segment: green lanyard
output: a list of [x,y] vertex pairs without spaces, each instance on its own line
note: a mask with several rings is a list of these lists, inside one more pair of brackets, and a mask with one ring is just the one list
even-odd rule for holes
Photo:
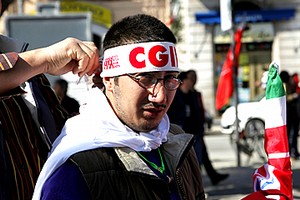
[[165,168],[165,167],[161,153],[159,148],[158,147],[158,152],[160,157],[161,165],[161,167],[159,167],[154,163],[150,161],[146,158],[139,152],[136,153],[145,161],[150,164],[153,168],[157,170],[162,174],[164,174]]

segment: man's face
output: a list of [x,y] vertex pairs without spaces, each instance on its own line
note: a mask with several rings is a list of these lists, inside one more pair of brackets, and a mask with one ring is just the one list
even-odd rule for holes
[[189,72],[191,73],[188,73],[188,76],[187,74],[189,81],[190,79],[194,88],[195,83],[196,85],[197,79],[196,74],[193,72]]
[[[162,81],[159,82],[154,89],[152,88],[146,89],[142,87],[134,80],[127,75],[124,75],[119,77],[117,82],[112,78],[105,79],[106,91],[107,96],[115,112],[121,121],[132,129],[138,132],[147,132],[157,128],[162,119],[164,115],[167,111],[175,95],[176,90],[166,90]],[[178,73],[176,72],[153,72],[149,73],[157,78],[163,78],[166,76],[172,76],[177,77]]]
[[191,79],[187,78],[183,80],[183,84],[187,90],[189,90],[193,89],[193,85],[194,87],[193,82]]

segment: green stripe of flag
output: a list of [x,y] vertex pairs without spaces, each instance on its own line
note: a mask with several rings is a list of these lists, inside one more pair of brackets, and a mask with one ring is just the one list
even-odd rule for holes
[[278,73],[279,67],[275,62],[272,62],[270,65],[268,74],[268,78],[266,90],[266,99],[277,98],[285,96],[285,91],[280,77]]

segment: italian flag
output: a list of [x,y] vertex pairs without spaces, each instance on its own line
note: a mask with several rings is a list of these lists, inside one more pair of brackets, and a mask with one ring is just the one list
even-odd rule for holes
[[[266,99],[261,102],[266,115],[265,118],[265,142],[264,144],[266,153],[268,157],[268,163],[256,170],[253,176],[254,186],[254,192],[264,190],[267,192],[269,190],[277,190],[289,198],[287,199],[293,199],[292,190],[292,174],[287,135],[286,122],[286,100],[285,91],[282,82],[278,73],[280,67],[275,62],[271,63],[269,68],[267,85],[266,90]],[[282,200],[287,198],[275,194],[266,196],[269,199],[277,199]]]

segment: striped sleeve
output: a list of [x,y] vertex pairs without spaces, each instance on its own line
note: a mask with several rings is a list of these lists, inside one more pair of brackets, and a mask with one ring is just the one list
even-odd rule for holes
[[18,59],[18,54],[14,52],[9,52],[11,53],[1,54],[0,55],[0,71],[2,71],[7,70],[13,68],[13,67]]

